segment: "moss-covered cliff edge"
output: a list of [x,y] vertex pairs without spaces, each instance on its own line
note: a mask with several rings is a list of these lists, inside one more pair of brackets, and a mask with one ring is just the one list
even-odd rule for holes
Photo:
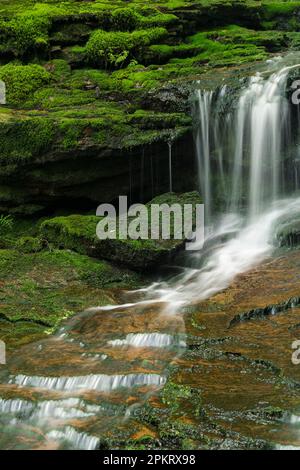
[[[168,191],[168,143],[173,142],[175,182],[175,190],[182,191],[195,187],[191,133],[192,127],[188,99],[192,82],[213,69],[250,63],[267,58],[269,54],[289,49],[298,49],[300,42],[299,22],[300,2],[238,1],[170,1],[153,3],[92,1],[48,2],[19,1],[7,2],[3,0],[0,4],[0,77],[7,85],[7,104],[0,107],[0,210],[18,214],[31,214],[63,206],[80,207],[94,207],[95,203],[114,200],[119,194],[130,194],[133,200],[149,200],[153,195]],[[180,178],[183,170],[186,179]]]

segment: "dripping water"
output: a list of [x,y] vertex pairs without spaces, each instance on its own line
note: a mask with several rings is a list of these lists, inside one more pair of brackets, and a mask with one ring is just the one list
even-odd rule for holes
[[168,143],[168,154],[169,172],[169,191],[170,193],[173,192],[173,185],[172,168],[172,143],[171,139]]

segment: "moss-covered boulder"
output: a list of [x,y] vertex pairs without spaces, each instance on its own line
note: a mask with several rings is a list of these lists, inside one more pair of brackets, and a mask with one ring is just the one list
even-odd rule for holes
[[[97,225],[101,219],[95,216],[71,215],[72,216],[58,217],[47,220],[42,223],[40,228],[42,237],[48,242],[60,248],[67,248],[91,256],[112,261],[129,266],[130,268],[141,271],[151,269],[155,267],[169,259],[184,246],[185,241],[182,234],[174,234],[174,224],[171,216],[170,233],[170,239],[166,240],[160,238],[156,240],[150,239],[122,239],[118,238],[101,240],[97,238],[96,233]],[[196,192],[192,192],[179,195],[169,193],[159,196],[148,203],[147,206],[150,222],[151,216],[151,210],[150,208],[152,204],[178,204],[182,206],[190,203],[193,207],[193,217],[195,222],[195,215],[196,205],[201,203],[200,195]]]

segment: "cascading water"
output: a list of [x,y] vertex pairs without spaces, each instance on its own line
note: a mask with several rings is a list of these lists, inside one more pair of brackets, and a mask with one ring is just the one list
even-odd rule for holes
[[[189,256],[191,268],[183,267],[182,272],[167,282],[156,283],[137,292],[129,293],[133,298],[122,305],[93,308],[70,320],[59,334],[41,343],[25,347],[21,356],[13,357],[9,370],[1,382],[8,392],[0,401],[0,423],[12,433],[23,432],[27,425],[31,432],[33,425],[43,431],[37,434],[36,441],[46,439],[48,445],[65,445],[72,448],[91,449],[99,445],[102,429],[110,429],[123,419],[130,417],[130,403],[134,406],[166,382],[166,366],[183,351],[185,346],[184,321],[181,315],[168,315],[180,312],[180,308],[207,298],[228,286],[236,276],[262,261],[274,251],[273,236],[276,225],[287,217],[296,218],[300,212],[300,199],[295,196],[286,199],[299,186],[297,170],[298,155],[291,151],[293,145],[290,129],[291,113],[285,90],[290,68],[295,66],[292,59],[290,65],[279,59],[270,65],[276,69],[269,72],[266,79],[263,74],[252,77],[233,106],[227,107],[229,88],[225,86],[215,92],[198,89],[195,99],[196,147],[201,192],[206,208],[206,221],[208,228],[204,248]],[[287,184],[285,167],[289,162],[294,171],[292,181]],[[170,144],[170,190],[172,190],[172,157]],[[292,154],[288,163],[286,149]],[[39,397],[38,404],[34,398],[37,393]],[[30,375],[30,365],[35,373]]]
[[[294,66],[283,67],[278,71],[270,74],[269,78],[265,79],[263,74],[257,74],[251,78],[248,85],[242,92],[236,104],[226,111],[229,91],[227,85],[216,92],[201,90],[196,91],[194,111],[196,126],[196,145],[200,187],[206,207],[207,220],[209,221],[217,205],[221,203],[226,210],[235,212],[243,207],[248,210],[249,216],[252,220],[273,202],[284,195],[285,174],[282,170],[286,156],[285,150],[290,148],[291,144],[290,121],[290,105],[285,93],[289,72]],[[224,175],[224,162],[226,162],[226,175]]]
[[209,219],[211,206],[211,173],[210,156],[211,152],[210,141],[211,143],[210,134],[210,119],[208,118],[211,114],[213,94],[213,91],[202,91],[200,88],[197,93],[197,107],[200,118],[200,124],[196,140],[197,157],[199,181],[203,196],[205,201],[206,211],[206,215]]
[[[256,74],[241,91],[236,103],[228,107],[228,85],[224,86],[214,92],[198,89],[195,94],[194,103],[195,138],[200,190],[204,201],[207,233],[204,248],[192,256],[196,268],[184,269],[183,273],[167,283],[155,284],[149,287],[147,292],[150,299],[163,303],[167,311],[175,312],[180,306],[205,299],[228,286],[235,277],[265,259],[274,249],[274,235],[276,226],[286,219],[299,217],[300,207],[300,199],[295,196],[299,184],[296,180],[295,162],[299,156],[291,151],[297,147],[291,136],[291,105],[286,95],[287,82],[290,71],[300,67],[295,61],[300,62],[299,56],[292,55],[283,59],[279,58],[269,63],[267,73]],[[287,182],[284,167],[287,163],[294,170],[294,176]],[[205,249],[206,245],[210,247],[208,257]],[[216,205],[221,200],[221,210]],[[221,193],[228,186],[229,192]],[[226,238],[226,243],[219,241]],[[140,302],[147,304],[149,300]],[[296,130],[299,124],[297,120]]]

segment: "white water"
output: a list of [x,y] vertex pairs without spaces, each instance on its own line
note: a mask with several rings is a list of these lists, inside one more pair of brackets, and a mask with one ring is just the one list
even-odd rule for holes
[[148,288],[148,295],[153,296],[155,301],[163,302],[167,311],[173,313],[183,306],[206,299],[227,287],[237,275],[250,269],[271,255],[274,249],[274,235],[277,225],[287,217],[297,216],[300,212],[300,198],[278,201],[254,220],[248,223],[241,217],[236,215],[229,215],[222,218],[217,226],[216,234],[207,238],[206,243],[214,238],[218,240],[219,234],[234,234],[227,242],[216,244],[213,251],[200,269],[186,269],[180,277],[175,279],[173,284],[156,284]]
[[206,217],[210,218],[211,204],[211,167],[210,154],[211,150],[210,141],[210,122],[209,117],[211,113],[213,94],[212,90],[207,92],[199,89],[197,93],[198,112],[200,117],[200,126],[196,138],[196,149],[198,168],[199,182],[205,203],[206,213]]
[[46,437],[50,440],[71,443],[74,449],[83,450],[94,450],[98,445],[100,441],[97,437],[92,436],[85,433],[81,433],[69,426],[62,430],[53,430],[48,433]]
[[174,345],[184,347],[186,345],[184,341],[181,341],[177,338],[173,336],[168,334],[154,333],[139,333],[137,334],[128,334],[125,339],[109,340],[108,344],[114,347],[125,346],[130,346],[140,348],[146,347],[161,348],[165,348]]
[[32,402],[19,399],[0,400],[0,414],[6,414],[19,415],[33,421],[48,420],[48,418],[62,420],[86,418],[98,414],[101,410],[101,406],[89,405],[78,398],[69,398],[64,400],[48,400],[37,402]]
[[11,414],[22,413],[27,413],[32,411],[34,406],[33,403],[29,402],[20,399],[12,400],[14,399],[8,400],[0,399],[0,412],[3,413]]
[[[248,216],[253,220],[269,207],[271,203],[286,196],[286,164],[296,173],[298,156],[294,140],[291,135],[291,105],[286,95],[286,87],[289,74],[293,69],[299,67],[300,56],[296,54],[270,61],[267,67],[268,79],[265,73],[258,73],[250,79],[248,85],[242,90],[238,99],[234,95],[228,99],[229,87],[224,85],[220,90],[197,90],[195,98],[194,114],[196,126],[196,149],[201,192],[205,201],[207,222],[210,223],[218,201],[223,200],[223,207],[226,212],[238,212],[242,208],[248,211]],[[298,177],[288,180],[289,193],[298,187]],[[287,161],[288,153],[294,145],[295,152],[291,159]],[[227,106],[230,99],[237,101]],[[295,60],[299,63],[294,65]]]
[[18,375],[11,378],[10,383],[13,383],[23,387],[31,387],[50,390],[71,391],[96,390],[102,392],[108,392],[123,387],[130,387],[146,385],[152,385],[157,386],[165,383],[166,378],[156,374],[139,374],[117,375],[108,375],[101,374],[97,375],[78,376],[70,377],[45,377]]

